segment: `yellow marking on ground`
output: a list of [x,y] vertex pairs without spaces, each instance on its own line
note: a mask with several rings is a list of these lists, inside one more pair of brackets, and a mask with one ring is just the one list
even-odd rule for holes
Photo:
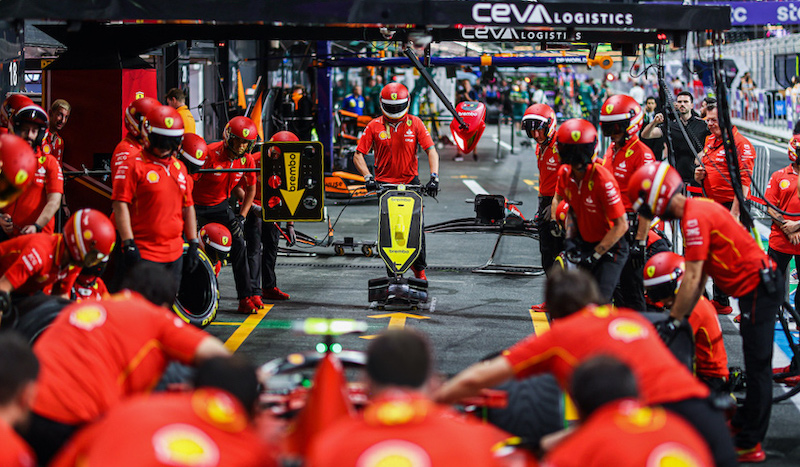
[[462,174],[460,175],[453,175],[449,178],[456,179],[473,179],[478,178],[475,176]]
[[544,333],[548,331],[550,328],[549,322],[545,312],[540,312],[529,310],[530,315],[533,323],[535,335],[539,336]]
[[232,352],[235,352],[271,309],[274,305],[265,305],[263,308],[259,309],[257,313],[248,316],[244,321],[225,342],[225,347]]
[[[371,315],[367,318],[379,319],[386,318],[390,318],[390,320],[387,329],[404,329],[407,318],[420,319],[430,319],[429,317],[399,312],[377,315]],[[365,336],[358,336],[363,339],[373,339],[379,336],[376,335],[369,335]]]
[[530,186],[536,186],[536,181],[528,179],[523,179],[524,183],[525,183]]

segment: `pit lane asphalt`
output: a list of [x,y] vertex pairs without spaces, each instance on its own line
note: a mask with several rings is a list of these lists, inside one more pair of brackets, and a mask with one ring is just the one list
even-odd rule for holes
[[[508,347],[535,331],[529,306],[543,301],[544,276],[515,276],[471,273],[471,269],[483,265],[489,258],[496,239],[493,234],[427,234],[429,295],[435,299],[434,311],[407,311],[414,317],[406,317],[405,326],[427,333],[432,342],[438,371],[452,375],[483,357]],[[369,328],[367,334],[376,334],[389,325],[388,311],[370,310],[367,298],[367,280],[385,275],[383,265],[379,257],[365,258],[358,251],[335,257],[332,248],[315,248],[307,251],[318,253],[315,257],[278,257],[277,272],[279,288],[292,295],[290,301],[269,303],[264,317],[253,316],[241,327],[247,316],[234,314],[237,305],[231,268],[225,268],[220,275],[221,303],[216,320],[207,330],[232,345],[257,364],[295,352],[311,350],[322,339],[297,333],[285,328],[286,322],[311,317],[346,318],[367,321]],[[442,191],[437,201],[425,197],[425,220],[428,224],[474,215],[473,205],[464,201],[475,197],[465,182],[474,181],[490,194],[501,194],[524,203],[520,208],[527,218],[533,218],[537,205],[537,170],[532,148],[519,146],[523,138],[517,135],[513,154],[509,152],[510,132],[506,126],[502,134],[502,158],[495,163],[497,127],[490,124],[479,145],[477,162],[468,154],[461,163],[453,161],[455,147],[447,146],[440,150],[440,175]],[[765,447],[769,458],[764,466],[800,466],[800,419],[797,407],[792,400],[775,405]],[[335,227],[335,239],[376,240],[378,209],[377,202],[347,205]],[[537,240],[520,237],[503,237],[495,259],[496,264],[541,265]],[[721,321],[730,366],[743,366],[739,331],[730,318],[722,316]],[[365,350],[369,341],[352,334],[337,339],[347,350]],[[297,223],[297,230],[321,238],[325,236],[326,226],[320,223]],[[329,217],[334,221],[344,207],[327,201]],[[427,157],[421,152],[420,167],[421,180],[428,181]],[[785,165],[781,159],[771,164],[777,167]],[[773,151],[773,161],[782,156]],[[783,391],[775,384],[776,395]]]

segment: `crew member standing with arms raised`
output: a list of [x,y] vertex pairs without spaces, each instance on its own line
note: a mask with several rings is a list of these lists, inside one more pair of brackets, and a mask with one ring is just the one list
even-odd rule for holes
[[[359,142],[353,160],[358,171],[365,178],[367,191],[376,191],[380,183],[399,184],[420,184],[417,153],[418,144],[427,153],[431,177],[425,188],[429,196],[435,196],[439,190],[439,156],[429,132],[419,118],[408,114],[410,98],[407,88],[399,83],[389,83],[382,89],[380,97],[380,105],[383,115],[372,120],[367,126]],[[421,251],[411,268],[416,278],[427,280],[425,269],[427,265],[426,259],[425,238],[424,233],[421,239]],[[365,156],[372,148],[375,153],[375,176],[371,174],[365,160]]]

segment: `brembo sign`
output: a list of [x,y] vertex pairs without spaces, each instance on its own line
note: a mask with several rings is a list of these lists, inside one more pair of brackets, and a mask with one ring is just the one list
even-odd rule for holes
[[543,4],[535,3],[509,3],[499,2],[495,3],[479,2],[472,5],[472,19],[477,23],[526,25],[597,26],[631,26],[635,22],[633,13],[602,11],[557,11],[550,12]]

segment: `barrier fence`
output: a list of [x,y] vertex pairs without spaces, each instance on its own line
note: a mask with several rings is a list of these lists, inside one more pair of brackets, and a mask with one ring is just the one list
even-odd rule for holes
[[784,130],[793,128],[796,120],[800,117],[800,96],[795,96],[794,100],[791,95],[785,96],[779,91],[754,90],[750,91],[735,90],[730,93],[730,108],[732,117],[759,124],[771,128]]

